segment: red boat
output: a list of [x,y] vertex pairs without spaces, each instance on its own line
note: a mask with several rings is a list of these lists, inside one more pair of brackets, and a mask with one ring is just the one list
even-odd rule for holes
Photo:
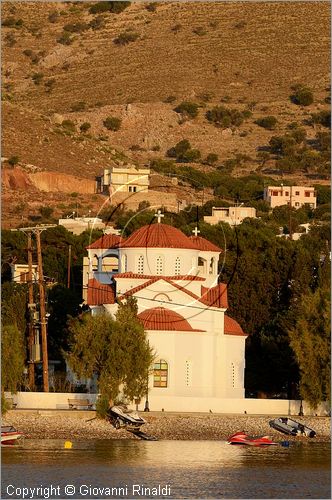
[[4,445],[11,445],[15,443],[17,439],[21,438],[24,434],[22,432],[18,431],[12,426],[1,426],[1,444]]
[[264,436],[256,438],[250,437],[243,431],[241,431],[231,435],[228,439],[228,444],[237,445],[261,446],[277,445],[278,443],[273,442],[268,436]]

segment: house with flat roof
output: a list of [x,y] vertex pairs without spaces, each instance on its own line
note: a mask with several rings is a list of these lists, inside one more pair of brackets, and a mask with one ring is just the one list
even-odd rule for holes
[[267,201],[271,208],[284,205],[288,205],[294,208],[298,209],[305,205],[309,205],[311,208],[315,209],[317,205],[317,199],[315,189],[314,187],[300,186],[285,186],[282,184],[279,186],[269,186],[264,189],[264,200]]
[[256,218],[256,209],[252,207],[246,207],[239,205],[241,206],[225,207],[212,207],[212,216],[204,216],[204,221],[212,225],[218,224],[220,222],[225,222],[233,226],[241,224],[245,218]]
[[119,192],[125,192],[134,193],[148,190],[150,182],[149,183],[150,167],[137,167],[134,165],[121,165],[117,166],[113,166],[104,170],[101,176],[96,177],[96,193],[113,194]]

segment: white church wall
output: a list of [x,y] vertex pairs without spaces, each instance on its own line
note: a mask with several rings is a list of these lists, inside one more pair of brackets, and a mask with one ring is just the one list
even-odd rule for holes
[[[164,410],[171,412],[188,413],[203,412],[208,414],[210,409],[213,413],[230,414],[244,414],[245,412],[249,415],[298,415],[300,410],[301,400],[259,399],[245,399],[209,398],[177,397],[161,396],[157,394],[153,395],[149,393],[149,404],[151,412]],[[77,393],[52,393],[30,392],[18,392],[15,394],[9,392],[5,392],[5,398],[13,398],[13,402],[17,405],[15,410],[10,410],[15,413],[17,410],[24,409],[49,410],[50,409],[64,409],[68,410],[68,399],[89,399],[93,404],[96,400],[98,395],[94,393],[89,394]],[[321,403],[316,410],[311,409],[307,403],[303,400],[303,407],[304,415],[309,416],[329,416],[330,412],[330,404],[326,402]],[[142,398],[138,410],[143,411],[146,398]],[[79,410],[82,414],[82,418],[86,415],[85,411]],[[129,406],[134,409],[135,403]]]
[[224,335],[224,350],[225,348],[224,365],[225,387],[224,397],[228,398],[229,397],[244,397],[244,381],[245,359],[245,346],[244,337],[232,335]]
[[[197,268],[198,250],[188,249],[143,248],[125,248],[120,250],[121,259],[123,256],[127,256],[127,271],[137,273],[138,266],[137,257],[141,255],[144,261],[143,266],[143,274],[148,275],[156,275],[173,276],[176,274],[186,275],[184,274],[197,274]],[[178,256],[181,263],[176,265],[176,260]],[[194,261],[195,265],[193,269],[192,265]]]
[[[167,389],[153,387],[153,375],[150,376],[149,385],[151,394],[204,397],[213,395],[214,367],[213,359],[214,357],[213,340],[212,336],[201,332],[189,332],[149,331],[148,336],[150,344],[156,350],[156,359],[164,359],[169,365],[169,384]],[[190,379],[188,382],[188,370]]]

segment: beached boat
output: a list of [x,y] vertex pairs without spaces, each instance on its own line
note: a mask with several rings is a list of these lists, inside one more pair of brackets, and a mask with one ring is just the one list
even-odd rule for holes
[[143,418],[139,416],[137,412],[128,409],[123,405],[116,406],[112,406],[108,411],[108,419],[113,426],[118,429],[122,427],[129,428],[134,428],[138,429],[142,425],[146,423],[146,422]]
[[276,445],[279,444],[274,442],[267,436],[264,436],[256,438],[250,437],[243,431],[234,434],[229,437],[227,442],[228,444],[237,445],[261,446],[265,446]]
[[312,438],[316,436],[316,432],[312,429],[305,425],[287,417],[282,417],[269,421],[270,428],[271,427],[278,431],[288,435],[299,436],[304,436]]
[[22,432],[18,431],[12,426],[1,426],[1,444],[4,445],[9,445],[14,444],[17,440],[23,436]]

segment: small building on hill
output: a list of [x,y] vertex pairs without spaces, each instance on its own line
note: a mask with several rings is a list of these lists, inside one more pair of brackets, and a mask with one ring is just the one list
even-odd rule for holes
[[214,225],[220,222],[225,222],[233,226],[241,224],[245,218],[256,218],[256,209],[252,207],[247,207],[240,205],[241,206],[225,207],[212,207],[212,216],[204,216],[204,221],[210,224]]
[[288,205],[292,207],[297,209],[303,207],[301,206],[307,205],[314,209],[316,208],[317,204],[317,199],[315,189],[314,187],[300,186],[285,186],[282,184],[279,186],[269,186],[264,189],[264,200],[267,201],[271,208],[284,205]]
[[87,247],[88,258],[86,301],[93,315],[103,312],[115,315],[119,302],[131,296],[136,298],[138,307],[138,317],[144,326],[150,343],[156,354],[153,370],[147,381],[148,400],[151,410],[186,411],[221,411],[224,398],[244,398],[245,341],[247,336],[237,322],[227,314],[228,305],[227,285],[218,280],[218,261],[222,250],[209,241],[199,236],[196,228],[195,234],[189,237],[174,227],[161,223],[162,215],[159,211],[157,223],[141,227],[126,239],[116,235],[105,235]]
[[104,170],[102,175],[96,177],[96,193],[113,194],[119,192],[123,192],[134,193],[142,191],[147,191],[149,186],[149,181],[150,169],[147,167],[137,167],[134,165],[125,165],[121,166],[113,166]]

